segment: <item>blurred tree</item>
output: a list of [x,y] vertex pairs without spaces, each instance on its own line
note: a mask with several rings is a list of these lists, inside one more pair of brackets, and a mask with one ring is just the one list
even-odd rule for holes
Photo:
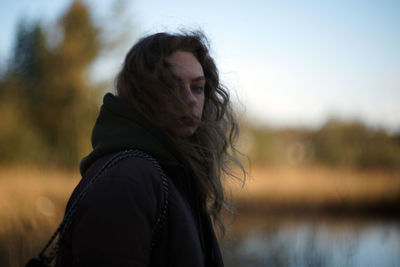
[[48,53],[48,57],[45,63],[45,76],[36,91],[40,93],[35,102],[39,106],[36,122],[44,130],[43,134],[48,143],[61,162],[71,165],[75,164],[88,149],[90,132],[97,111],[98,93],[91,84],[88,71],[91,64],[98,55],[101,48],[101,43],[98,37],[101,30],[93,24],[87,7],[79,1],[74,1],[68,10],[60,19],[59,26],[62,33],[62,41]]
[[34,82],[40,79],[40,75],[43,70],[44,60],[45,55],[47,51],[46,44],[45,36],[42,29],[38,23],[34,23],[30,26],[26,21],[22,21],[18,26],[15,48],[12,62],[10,71],[16,74],[20,75],[20,77],[26,81]]
[[91,82],[88,74],[89,68],[98,55],[102,47],[102,43],[99,39],[100,30],[93,22],[87,7],[81,1],[73,1],[70,7],[60,19],[58,25],[63,37],[53,48],[48,45],[49,41],[39,23],[30,24],[20,23],[18,29],[14,51],[10,66],[0,81],[0,116],[9,118],[0,132],[0,160],[7,161],[15,159],[20,161],[28,160],[57,163],[69,166],[75,166],[79,159],[88,151],[90,144],[90,132],[96,115],[99,97],[99,92]]
[[30,24],[21,21],[18,26],[14,53],[9,65],[2,76],[0,82],[0,115],[2,119],[2,126],[0,129],[0,160],[5,161],[16,161],[25,162],[39,159],[37,151],[46,150],[39,129],[31,119],[32,117],[31,109],[32,93],[36,91],[32,89],[39,81],[42,71],[43,73],[44,57],[46,51],[44,34],[38,23]]

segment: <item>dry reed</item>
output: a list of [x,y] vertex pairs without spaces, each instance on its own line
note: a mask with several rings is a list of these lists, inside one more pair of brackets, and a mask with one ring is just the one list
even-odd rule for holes
[[[22,266],[31,257],[36,255],[56,228],[62,217],[68,197],[81,177],[78,172],[53,169],[43,169],[23,167],[2,167],[0,171],[0,266]],[[343,201],[343,199],[353,202],[377,199],[384,197],[400,195],[400,174],[383,171],[368,171],[339,170],[316,167],[288,168],[268,167],[255,167],[252,171],[245,188],[240,193],[236,192],[235,198],[240,201],[252,201],[262,205],[266,203],[303,203],[317,205],[321,203]]]

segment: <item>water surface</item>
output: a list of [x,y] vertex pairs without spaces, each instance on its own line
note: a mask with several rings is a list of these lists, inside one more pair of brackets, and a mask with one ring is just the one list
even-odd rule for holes
[[225,263],[227,267],[246,266],[327,266],[400,267],[400,221],[395,221],[349,218],[300,218],[296,217],[284,218],[277,217],[247,218],[241,217],[234,225],[231,235],[222,244]]

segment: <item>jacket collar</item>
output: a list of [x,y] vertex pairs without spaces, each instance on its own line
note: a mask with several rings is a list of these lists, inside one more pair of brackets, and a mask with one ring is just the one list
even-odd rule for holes
[[183,165],[184,159],[169,137],[162,132],[162,130],[141,116],[117,97],[108,92],[103,99],[103,104],[101,107],[99,115],[94,126],[91,139],[93,150],[87,157],[83,158],[80,164],[80,169],[82,176],[91,164],[100,157],[108,154],[128,149],[137,149],[147,153],[158,160],[163,165]]

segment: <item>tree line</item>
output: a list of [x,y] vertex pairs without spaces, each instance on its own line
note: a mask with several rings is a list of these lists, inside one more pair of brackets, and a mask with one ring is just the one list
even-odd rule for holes
[[242,147],[244,147],[254,164],[271,165],[278,165],[282,164],[297,165],[316,164],[337,167],[364,169],[376,168],[393,170],[400,169],[400,133],[394,134],[389,134],[385,129],[369,127],[365,124],[358,120],[348,121],[335,118],[330,118],[318,129],[303,129],[299,128],[293,129],[274,129],[262,127],[246,126],[243,127],[244,136],[242,142]]

